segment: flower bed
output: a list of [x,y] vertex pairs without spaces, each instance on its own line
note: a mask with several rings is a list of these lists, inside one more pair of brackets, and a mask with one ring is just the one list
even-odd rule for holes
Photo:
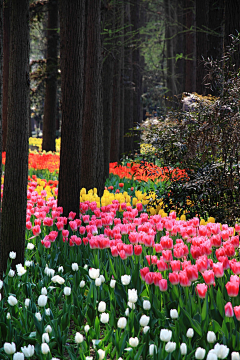
[[68,219],[62,216],[62,209],[57,204],[57,182],[48,182],[35,178],[29,179],[26,227],[26,264],[20,264],[14,272],[11,268],[11,260],[16,255],[11,252],[6,274],[0,284],[2,291],[0,318],[1,342],[0,357],[8,359],[15,352],[14,359],[23,359],[19,352],[35,359],[52,359],[56,358],[73,359],[179,359],[228,358],[239,359],[240,343],[239,321],[240,317],[239,284],[240,264],[238,256],[240,226],[230,227],[210,222],[202,226],[198,218],[187,220],[178,220],[174,212],[164,217],[158,214],[149,216],[144,210],[143,198],[134,205],[121,193],[117,194],[105,193],[105,201],[98,202],[96,190],[87,194],[82,190],[79,216],[70,212]]

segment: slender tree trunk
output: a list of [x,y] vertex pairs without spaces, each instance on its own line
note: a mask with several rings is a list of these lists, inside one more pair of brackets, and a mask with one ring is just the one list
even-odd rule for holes
[[125,96],[124,93],[125,89],[124,84],[124,9],[124,3],[122,3],[121,12],[121,27],[122,31],[121,32],[121,36],[120,40],[122,45],[121,48],[121,55],[120,53],[121,61],[121,69],[120,88],[120,135],[119,150],[120,158],[124,151],[124,100]]
[[[112,112],[113,84],[113,79],[114,59],[112,50],[113,44],[110,34],[106,34],[104,46],[106,50],[104,54],[104,58],[102,70],[102,82],[103,92],[102,90],[103,98],[103,133],[104,155],[104,176],[106,180],[109,176],[110,149],[111,143],[111,134]],[[105,16],[105,23],[104,28],[112,31],[114,26],[114,17],[115,7],[110,8],[108,5],[107,12]]]
[[[184,89],[184,60],[183,56],[185,52],[184,43],[184,35],[183,33],[185,17],[183,16],[184,0],[179,0],[177,4],[177,15],[178,29],[177,40],[176,49],[177,53],[180,57],[176,60],[176,65],[177,85],[177,94],[180,95],[183,93]],[[182,53],[182,58],[181,56]]]
[[97,188],[99,196],[103,193],[105,180],[104,179],[104,160],[103,137],[102,95],[101,91],[102,85],[101,73],[102,69],[101,46],[100,30],[101,26],[100,22],[101,18],[100,12],[101,0],[89,0],[87,3],[87,19],[86,36],[87,40],[86,49],[85,80],[84,103],[83,130],[82,134],[83,140],[82,145],[81,186],[89,190],[90,189]]
[[[0,180],[2,176],[2,131],[3,107],[3,38],[4,34],[3,27],[4,29],[3,20],[3,0],[0,0]],[[1,214],[0,216],[0,233],[1,231]],[[0,201],[0,206],[1,204],[1,199]]]
[[130,11],[130,7],[129,3],[126,3],[125,8],[125,32],[124,41],[125,45],[124,54],[124,80],[125,86],[124,95],[125,93],[124,100],[124,153],[129,154],[133,153],[133,132],[129,129],[133,129],[133,86],[132,81],[133,83],[132,56],[131,37],[132,32]]
[[207,57],[207,53],[208,35],[206,31],[208,27],[208,16],[209,0],[202,0],[201,3],[197,1],[196,4],[196,25],[197,29],[196,31],[197,47],[196,45],[197,53],[197,61],[196,84],[196,90],[198,94],[206,95],[206,89],[203,83],[203,80],[206,74],[203,58],[206,59]]
[[46,89],[44,107],[43,132],[43,136],[42,149],[48,151],[55,151],[56,125],[57,96],[57,90],[58,54],[58,0],[49,0],[48,6],[47,45],[47,66],[46,70],[47,74],[46,83]]
[[186,68],[185,87],[185,91],[190,92],[195,92],[196,90],[196,42],[195,19],[195,0],[186,0],[186,26],[188,30],[185,36],[186,42],[186,54],[188,58],[188,60],[186,60]]
[[28,141],[29,107],[29,87],[30,83],[29,74],[29,0],[19,0],[12,3],[11,14],[11,31],[10,52],[9,75],[9,90],[7,142],[6,151],[5,177],[2,210],[2,220],[0,250],[0,273],[6,269],[9,251],[16,251],[16,259],[12,261],[14,266],[19,263],[24,264],[25,238],[26,216],[27,194],[28,164]]
[[80,191],[81,161],[82,129],[83,103],[84,50],[85,14],[85,1],[81,0],[70,1],[60,0],[59,3],[60,25],[60,43],[61,65],[62,110],[62,120],[61,143],[60,159],[59,180],[59,191],[58,202],[59,206],[63,206],[64,215],[68,216],[69,212],[73,211],[79,214],[79,197]]
[[5,2],[4,6],[3,15],[3,92],[2,115],[2,151],[6,151],[7,128],[7,119],[8,97],[8,91],[9,69],[9,58],[10,36],[10,14],[11,0],[10,0],[6,2]]
[[[228,46],[230,46],[232,42],[232,39],[230,35],[237,36],[238,32],[240,32],[240,3],[238,0],[234,0],[228,1],[225,0],[225,24],[224,45],[224,49],[226,50]],[[240,46],[238,43],[237,50],[233,56],[233,62],[235,65],[237,70],[240,66]]]

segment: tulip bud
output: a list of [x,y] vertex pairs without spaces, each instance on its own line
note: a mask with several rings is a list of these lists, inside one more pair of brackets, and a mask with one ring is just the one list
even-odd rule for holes
[[125,275],[121,276],[121,281],[123,285],[129,285],[129,284],[131,280],[131,275]]
[[132,308],[130,309],[135,310],[135,303],[129,302],[127,304],[129,308]]
[[169,342],[171,340],[172,336],[172,331],[167,329],[161,329],[160,334],[160,340],[165,342]]
[[86,333],[89,331],[90,327],[89,325],[85,325],[84,330]]
[[58,268],[58,272],[62,272],[63,274],[64,270],[63,266],[59,266]]
[[35,312],[35,316],[39,322],[40,321],[42,320],[42,316],[41,316],[40,312],[37,312],[36,314]]
[[11,251],[9,254],[9,258],[14,259],[16,258],[16,252]]
[[129,340],[129,342],[130,346],[135,347],[137,347],[139,343],[139,341],[137,337],[133,338],[132,336]]
[[108,323],[109,321],[109,314],[104,312],[100,315],[100,321],[104,324]]
[[187,353],[187,347],[186,343],[183,343],[180,345],[180,349],[181,355],[186,355]]
[[18,352],[13,355],[13,360],[24,360],[24,354],[20,352]]
[[188,338],[192,338],[194,335],[194,330],[191,328],[190,327],[187,331],[186,337],[187,336]]
[[101,284],[102,282],[100,277],[99,277],[95,279],[95,285],[97,286],[101,286]]
[[48,316],[50,316],[50,308],[46,308],[48,309],[45,309],[45,314]]
[[206,350],[200,347],[198,347],[195,353],[195,357],[196,359],[200,359],[200,360],[204,359],[206,351]]
[[214,332],[212,331],[208,331],[207,335],[207,339],[208,343],[214,343],[216,340],[216,336]]
[[47,302],[47,298],[48,299],[46,295],[40,295],[38,299],[38,306],[42,307],[46,306]]
[[74,271],[78,271],[78,267],[79,268],[77,263],[72,263],[72,270]]
[[100,275],[101,283],[104,283],[105,281],[105,277],[102,275]]
[[46,287],[43,287],[41,290],[41,295],[47,295],[47,291]]
[[128,318],[129,314],[129,309],[128,307],[125,311],[125,316],[127,316]]
[[178,313],[176,309],[171,309],[170,312],[170,317],[173,319],[177,319],[178,317]]
[[146,310],[150,310],[151,309],[151,305],[150,301],[146,300],[144,300],[143,303],[143,309]]
[[41,345],[41,350],[42,354],[46,354],[50,352],[50,349],[48,345],[49,344],[43,343]]
[[143,315],[142,315],[139,322],[141,326],[145,327],[146,326],[149,324],[150,318],[149,316]]
[[143,329],[143,333],[145,334],[149,331],[150,327],[149,326],[145,326]]
[[96,352],[98,352],[99,360],[103,360],[105,356],[105,351],[101,349],[100,349]]
[[110,282],[110,286],[111,288],[115,288],[116,280],[112,279]]
[[15,273],[15,271],[11,269],[10,268],[8,275],[10,277],[14,277]]
[[45,329],[46,334],[47,333],[51,333],[52,331],[52,327],[49,325],[47,325]]
[[81,335],[78,331],[75,336],[75,342],[78,344],[82,343],[84,339],[82,333]]
[[28,347],[24,346],[25,347],[21,347],[22,353],[26,356],[24,357],[29,357],[33,356],[34,352],[34,345],[30,345],[29,343]]
[[26,298],[25,301],[25,307],[28,307],[30,304],[30,299]]
[[69,287],[64,287],[64,295],[66,296],[70,296],[71,294],[71,288]]
[[217,354],[215,353],[214,349],[212,349],[208,352],[207,359],[208,360],[218,360]]
[[49,335],[46,331],[46,333],[43,333],[42,336],[42,343],[49,343],[50,339],[49,340]]
[[80,288],[83,288],[85,285],[85,281],[83,279],[80,283]]
[[153,344],[150,344],[149,347],[149,355],[152,356],[155,354],[153,353],[157,354],[157,346]]
[[118,328],[123,329],[126,327],[127,323],[127,319],[125,317],[121,317],[121,319],[120,317],[117,324]]
[[105,312],[106,308],[106,302],[102,301],[98,304],[98,311],[101,312]]
[[231,355],[231,360],[240,360],[240,356],[239,352],[232,352]]
[[174,342],[170,342],[169,340],[165,346],[165,351],[169,353],[173,353],[171,352],[175,351],[176,347],[176,343]]
[[6,316],[6,317],[8,320],[11,319],[11,314],[8,312]]
[[11,306],[15,306],[18,302],[18,301],[15,296],[10,295],[8,298],[8,300],[7,300],[9,305]]
[[96,280],[98,277],[99,279],[100,271],[99,269],[90,268],[89,271],[89,275],[91,279]]

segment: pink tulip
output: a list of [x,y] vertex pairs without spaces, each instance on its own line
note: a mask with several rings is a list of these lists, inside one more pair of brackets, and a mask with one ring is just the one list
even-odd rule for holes
[[228,294],[230,297],[234,297],[238,296],[239,288],[239,282],[234,282],[236,281],[230,282],[232,281],[228,282],[225,286],[227,290]]
[[235,306],[234,308],[234,312],[236,317],[239,322],[240,320],[240,306]]
[[204,280],[207,285],[210,285],[214,284],[215,280],[214,274],[213,270],[208,270],[202,273]]
[[201,299],[205,298],[207,292],[207,288],[208,288],[206,284],[197,284],[196,289],[197,295],[198,293],[199,298],[203,298]]
[[169,273],[169,281],[170,281],[172,285],[176,285],[179,284],[179,277],[178,273],[174,272],[173,273]]
[[159,281],[159,285],[160,291],[164,292],[167,291],[167,280],[166,279],[162,279]]
[[214,263],[213,266],[214,275],[218,278],[220,278],[224,276],[224,272],[223,265],[221,262],[216,262],[218,263]]
[[233,310],[231,302],[228,302],[225,306],[225,316],[228,317],[233,317]]

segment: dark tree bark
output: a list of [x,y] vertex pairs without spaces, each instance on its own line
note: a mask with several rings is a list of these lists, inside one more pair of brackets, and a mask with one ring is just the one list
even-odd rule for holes
[[14,266],[19,263],[24,264],[25,236],[26,218],[27,192],[28,166],[28,132],[29,110],[29,87],[30,83],[29,76],[29,0],[20,0],[12,3],[11,14],[11,30],[9,74],[8,126],[7,133],[6,158],[4,188],[2,210],[2,220],[0,250],[0,273],[6,269],[8,257],[10,251],[15,251],[17,256],[13,263]]
[[206,70],[204,64],[203,58],[207,60],[207,53],[208,35],[207,31],[208,25],[208,16],[209,0],[203,0],[200,2],[196,0],[196,42],[197,56],[196,87],[196,93],[206,95],[206,89],[203,81],[206,74]]
[[[110,149],[111,143],[111,134],[112,112],[113,84],[113,73],[114,65],[113,46],[113,42],[112,38],[109,33],[105,35],[104,48],[105,50],[102,71],[102,87],[103,115],[103,133],[104,155],[104,176],[106,180],[109,176]],[[110,1],[108,1],[108,5],[106,7],[105,21],[104,28],[113,31],[114,23],[114,17],[115,7],[110,7]]]
[[125,8],[125,32],[124,41],[125,45],[124,52],[124,83],[125,87],[124,92],[124,153],[129,154],[133,153],[133,136],[127,136],[132,134],[131,128],[132,130],[133,126],[133,83],[132,57],[131,36],[132,32],[130,11],[130,7],[129,3],[126,3]]
[[9,69],[9,57],[10,35],[10,12],[11,0],[5,2],[4,6],[3,15],[3,35],[4,33],[3,40],[3,95],[2,114],[3,118],[2,119],[2,151],[6,151],[7,128],[7,119],[8,97],[8,91]]
[[177,93],[180,97],[184,90],[184,79],[185,75],[184,71],[184,60],[183,56],[181,58],[181,54],[184,55],[185,52],[184,35],[183,31],[185,23],[184,10],[184,0],[179,0],[177,3],[177,21],[178,25],[177,27],[178,31],[177,38],[176,51],[179,56],[179,57],[176,61],[176,68],[177,84],[176,82],[177,89]]
[[97,188],[99,196],[103,193],[105,180],[104,177],[104,160],[103,137],[102,95],[102,83],[101,74],[102,68],[101,45],[101,40],[100,36],[101,26],[100,22],[101,18],[100,8],[101,6],[101,0],[89,0],[87,3],[87,16],[86,37],[87,41],[86,48],[86,54],[84,96],[84,107],[82,140],[82,153],[81,176],[81,186],[88,190],[90,189]]
[[111,139],[110,162],[118,162],[120,158],[119,150],[120,150],[120,106],[121,104],[120,97],[121,91],[120,93],[121,70],[121,48],[120,41],[118,37],[119,35],[117,31],[121,25],[121,7],[124,5],[115,0],[115,27],[114,56],[114,63],[113,86],[112,109]]
[[48,151],[55,151],[56,125],[57,98],[57,89],[58,57],[58,0],[49,0],[48,7],[48,13],[47,36],[47,48],[46,85],[46,89],[44,107],[43,132],[43,136],[42,149]]
[[195,7],[195,0],[186,0],[186,25],[187,31],[185,36],[186,42],[186,56],[189,58],[186,61],[185,84],[185,91],[188,92],[195,92],[196,90],[196,33],[195,28],[196,23],[195,14],[196,14]]
[[207,56],[211,59],[221,59],[223,52],[224,27],[223,25],[224,13],[224,1],[226,0],[209,0],[209,14],[208,18],[209,18],[208,26],[211,31],[208,36],[208,47]]
[[124,9],[124,3],[122,3],[121,12],[121,26],[122,32],[120,41],[122,42],[120,58],[121,56],[121,69],[120,88],[120,135],[119,150],[120,158],[124,151],[124,97],[125,99],[124,93],[125,89],[124,84]]
[[[1,180],[2,172],[2,121],[3,115],[2,117],[3,111],[2,112],[3,109],[3,26],[4,28],[3,21],[3,0],[0,0],[0,166],[0,178]],[[0,217],[0,232],[1,230],[1,215]],[[1,199],[0,201],[0,206],[1,204]]]
[[[224,45],[224,52],[226,52],[227,48],[231,45],[232,41],[231,35],[237,36],[238,32],[240,32],[240,2],[237,0],[232,0],[230,1],[225,1],[225,24]],[[237,51],[234,53],[233,58],[233,62],[238,70],[240,66],[240,45],[237,46]]]
[[84,51],[85,13],[85,1],[81,0],[71,1],[59,0],[60,27],[60,45],[61,65],[62,103],[62,121],[61,144],[60,158],[59,181],[59,189],[58,202],[59,206],[63,206],[64,215],[68,216],[69,212],[73,211],[79,214],[80,179],[81,173],[81,155],[82,133],[83,96]]

